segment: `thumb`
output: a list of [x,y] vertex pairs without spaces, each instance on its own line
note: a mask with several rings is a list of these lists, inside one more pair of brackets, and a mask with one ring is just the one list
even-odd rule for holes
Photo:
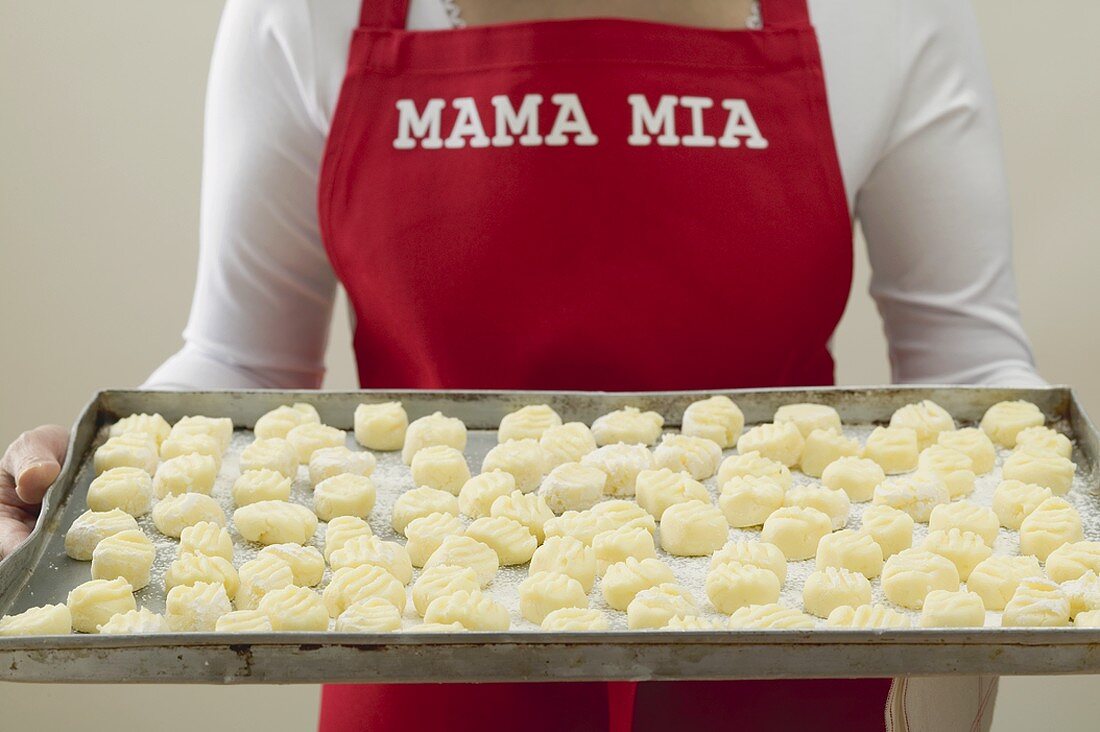
[[67,450],[68,434],[64,428],[56,425],[46,425],[27,432],[20,436],[9,448],[3,459],[3,468],[14,478],[16,494],[21,501],[31,505],[40,503],[45,492],[58,476]]

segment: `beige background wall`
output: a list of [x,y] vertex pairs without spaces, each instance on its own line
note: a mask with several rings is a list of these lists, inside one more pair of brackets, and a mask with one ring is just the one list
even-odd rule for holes
[[[222,2],[218,0],[80,2],[0,0],[0,377],[0,445],[41,421],[69,423],[95,388],[136,385],[178,345],[193,285],[203,96],[208,58]],[[1044,376],[1079,387],[1093,413],[1100,417],[1100,338],[1096,337],[1100,262],[1100,85],[1095,74],[1100,67],[1100,4],[1087,0],[1065,0],[1043,6],[1031,0],[976,0],[1000,101],[1015,209],[1017,265],[1024,315]],[[317,687],[223,689],[215,687],[77,687],[0,684],[0,727],[7,729],[60,729],[157,728],[165,732],[206,727],[282,730],[308,730],[316,716]],[[1100,677],[1005,679],[996,717],[996,732],[1096,729]],[[873,305],[866,296],[867,264],[861,253],[853,299],[837,338],[841,383],[872,383],[886,380],[885,347]],[[346,319],[339,307],[330,348],[330,388],[354,386]]]

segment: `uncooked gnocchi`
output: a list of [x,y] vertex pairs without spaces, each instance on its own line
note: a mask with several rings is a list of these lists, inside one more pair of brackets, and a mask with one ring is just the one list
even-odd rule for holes
[[415,519],[406,526],[405,533],[407,539],[406,548],[414,567],[422,567],[428,559],[439,547],[447,536],[457,536],[462,534],[464,529],[460,520],[453,514],[437,513]]
[[342,430],[326,425],[317,423],[304,423],[290,430],[287,434],[286,439],[295,449],[299,464],[308,464],[314,452],[320,449],[346,446],[346,433]]
[[991,509],[969,501],[958,501],[937,506],[932,510],[929,520],[929,531],[946,531],[953,529],[972,532],[980,536],[985,544],[992,548],[999,532],[1000,524],[996,514]]
[[967,589],[979,595],[986,609],[992,611],[1002,611],[1007,603],[1011,599],[1020,583],[1025,579],[1042,576],[1042,570],[1037,559],[1033,556],[991,556],[978,564],[971,573],[967,581]]
[[1100,576],[1091,570],[1074,580],[1065,582],[1060,585],[1070,604],[1070,614],[1072,619],[1082,612],[1090,612],[1100,609]]
[[783,505],[785,494],[784,488],[771,477],[748,475],[731,477],[722,487],[718,503],[730,527],[743,528],[762,525],[768,517]]
[[629,406],[601,416],[592,423],[591,431],[598,447],[620,443],[635,445],[653,445],[659,437],[665,421],[659,413],[652,411],[641,412],[638,408]]
[[725,396],[719,395],[691,403],[685,410],[682,419],[682,434],[709,439],[723,449],[733,447],[744,429],[744,417],[742,412],[732,400]]
[[305,546],[295,543],[280,543],[266,546],[259,551],[258,556],[275,556],[286,562],[291,568],[294,578],[294,584],[301,586],[309,587],[318,585],[322,580],[325,567],[325,560],[320,551],[313,546]]
[[728,615],[745,606],[773,603],[778,600],[780,589],[779,579],[773,572],[753,565],[742,564],[735,562],[726,562],[712,567],[707,573],[705,580],[705,592],[710,602],[718,611]]
[[805,442],[805,439],[794,422],[783,422],[762,424],[751,428],[741,435],[737,442],[737,449],[740,454],[755,452],[765,458],[773,460],[789,468],[799,463]]
[[143,433],[153,438],[158,447],[169,435],[171,428],[169,424],[159,413],[149,414],[142,413],[131,415],[121,419],[110,427],[109,438],[129,433]]
[[544,532],[547,539],[558,536],[575,538],[590,547],[596,534],[609,528],[603,520],[590,510],[581,511],[567,511],[560,516],[548,520],[544,526]]
[[597,518],[599,531],[631,527],[643,527],[652,534],[656,532],[656,522],[652,515],[647,512],[633,501],[615,499],[602,502],[585,512]]
[[815,622],[813,618],[803,612],[782,606],[777,603],[756,604],[739,608],[731,615],[728,625],[729,629],[788,629],[807,630],[815,627]]
[[730,627],[727,623],[717,620],[696,615],[679,615],[671,617],[663,627],[666,630],[691,631],[709,631],[724,630]]
[[663,549],[670,554],[678,556],[702,556],[712,554],[725,544],[729,533],[729,526],[722,511],[708,502],[691,500],[669,507],[663,514],[660,531],[660,542]]
[[504,516],[477,518],[466,530],[466,536],[491,547],[496,553],[502,566],[524,564],[530,560],[538,544],[537,538],[528,528],[519,522]]
[[672,583],[676,581],[671,569],[658,559],[648,558],[640,560],[629,558],[623,562],[612,565],[608,568],[601,581],[601,592],[608,605],[615,610],[625,611],[638,592],[665,583]]
[[894,555],[887,560],[882,571],[881,585],[886,598],[890,601],[903,607],[918,610],[922,607],[925,598],[932,590],[942,590],[955,591],[959,588],[960,578],[955,564],[945,557],[920,548],[911,548]]
[[822,477],[825,470],[829,465],[843,458],[858,458],[861,452],[861,448],[858,441],[828,430],[816,429],[806,437],[800,461],[800,467],[802,472],[812,477]]
[[884,559],[912,546],[914,525],[914,520],[910,515],[900,510],[884,505],[872,505],[865,510],[862,517],[861,531],[867,534],[880,546]]
[[994,491],[992,502],[992,507],[1003,527],[1018,530],[1024,519],[1041,504],[1053,495],[1049,488],[1025,483],[1015,480],[1007,480],[1001,482]]
[[1039,485],[1050,489],[1054,495],[1064,495],[1071,488],[1076,467],[1072,461],[1056,453],[1033,447],[1026,447],[1015,450],[1005,461],[1002,467],[1002,477],[1006,480],[1018,480],[1025,483]]
[[579,462],[584,456],[597,448],[596,442],[588,426],[579,422],[572,422],[553,427],[546,430],[539,439],[539,443],[544,453],[547,463],[547,469],[552,469],[564,463]]
[[288,501],[293,487],[290,478],[275,470],[265,468],[245,471],[236,479],[231,489],[231,493],[235,503],[239,506],[243,506],[261,501]]
[[532,574],[519,585],[518,591],[520,612],[523,617],[534,624],[541,624],[545,617],[552,611],[568,607],[584,608],[588,605],[586,592],[578,581],[568,575],[554,572],[538,572]]
[[272,554],[264,555],[260,554],[254,559],[244,562],[238,569],[240,584],[234,600],[237,610],[255,610],[260,599],[268,592],[286,587],[294,584],[294,572],[286,561],[280,557]]
[[445,491],[457,496],[463,486],[471,477],[469,468],[462,452],[448,445],[435,445],[420,449],[412,458],[411,471],[413,482],[418,486],[424,486]]
[[330,558],[332,553],[340,548],[353,538],[373,536],[373,532],[368,523],[362,518],[351,516],[336,517],[326,525],[324,537],[324,557],[327,562]]
[[79,585],[69,592],[66,603],[71,614],[72,629],[78,632],[94,633],[114,615],[137,609],[133,589],[125,579],[119,577],[111,580],[101,579],[94,579]]
[[934,508],[939,505],[949,503],[950,494],[943,480],[936,475],[917,473],[916,474],[889,479],[876,487],[873,498],[875,504],[893,507],[910,515],[916,522],[927,523]]
[[909,617],[886,606],[877,604],[856,607],[842,606],[835,609],[826,620],[826,626],[833,628],[868,629],[891,628],[908,628],[912,625]]
[[1052,552],[1065,544],[1083,540],[1083,529],[1080,515],[1074,507],[1063,499],[1055,497],[1046,500],[1024,519],[1020,527],[1020,553],[1034,555],[1044,562]]
[[460,590],[454,593],[437,598],[430,603],[424,615],[425,622],[445,624],[458,623],[468,630],[475,631],[506,631],[510,626],[510,618],[506,608],[479,590],[468,591]]
[[674,583],[665,583],[654,587],[639,591],[627,608],[627,628],[634,630],[664,628],[672,618],[699,615],[699,608],[687,590]]
[[599,469],[606,473],[605,495],[619,497],[629,497],[635,494],[637,476],[643,471],[653,469],[653,455],[644,445],[617,443],[601,447],[582,458],[581,464]]
[[852,502],[863,502],[872,500],[874,489],[887,479],[885,473],[879,464],[867,458],[849,456],[839,458],[826,466],[821,473],[822,485],[833,490],[843,490]]
[[811,403],[796,403],[779,407],[776,411],[773,419],[774,423],[793,423],[804,437],[808,437],[814,430],[821,429],[839,434],[842,430],[841,418],[835,409],[826,405]]
[[446,513],[454,515],[459,514],[459,500],[449,492],[427,487],[419,487],[407,491],[398,497],[393,506],[391,516],[391,525],[396,532],[403,534],[407,525],[417,518],[429,515],[433,513]]
[[402,458],[406,465],[411,465],[413,457],[422,448],[440,445],[448,446],[464,452],[467,442],[467,430],[465,424],[457,418],[448,417],[438,412],[422,417],[409,424],[406,430],[402,451]]
[[919,445],[916,431],[906,427],[876,427],[869,436],[864,446],[863,457],[873,460],[889,475],[904,473],[915,469],[918,463]]
[[517,489],[527,494],[537,489],[547,471],[547,460],[537,440],[528,438],[504,442],[492,448],[486,455],[482,464],[482,473],[500,470],[511,474],[515,480]]
[[514,520],[522,524],[535,536],[540,544],[545,538],[544,526],[547,521],[555,517],[554,513],[539,494],[525,494],[517,490],[508,495],[498,497],[493,503],[490,509],[490,517],[503,516]]
[[717,482],[718,486],[722,487],[733,478],[750,476],[771,478],[785,490],[790,488],[794,482],[788,466],[765,457],[757,452],[750,452],[727,457],[719,467]]
[[65,547],[67,555],[73,559],[87,561],[92,559],[94,548],[105,538],[119,532],[138,529],[138,524],[133,516],[120,509],[116,508],[105,512],[86,511],[75,519],[65,536]]
[[1028,450],[1053,453],[1067,459],[1072,458],[1073,444],[1069,437],[1045,426],[1036,426],[1024,429],[1017,434],[1016,449]]
[[327,609],[320,595],[310,588],[293,585],[266,593],[259,602],[258,609],[268,617],[274,631],[327,631],[330,624]]
[[370,598],[353,604],[337,617],[334,628],[336,632],[389,632],[399,630],[401,626],[401,613],[391,604],[379,598]]
[[598,609],[584,608],[561,608],[550,613],[544,618],[541,624],[541,629],[549,631],[583,632],[602,631],[610,631],[610,624],[605,614]]
[[710,496],[704,485],[683,472],[675,472],[668,468],[641,471],[636,478],[636,499],[638,504],[653,516],[655,520],[660,521],[666,509],[673,505],[691,500],[710,502]]
[[164,633],[171,632],[166,619],[162,614],[155,613],[146,608],[142,608],[117,614],[113,616],[105,623],[99,627],[99,634],[146,634]]
[[603,498],[607,477],[606,473],[597,468],[586,466],[578,462],[567,462],[555,466],[543,480],[537,492],[554,513],[562,513],[568,510],[580,511],[590,508]]
[[992,549],[974,532],[953,528],[946,530],[938,530],[930,531],[923,544],[923,548],[946,558],[954,564],[962,581],[966,581],[973,570],[978,564],[992,555]]
[[184,529],[201,522],[209,522],[225,526],[226,520],[224,512],[216,500],[207,495],[196,493],[186,493],[177,495],[170,495],[162,499],[153,507],[152,514],[153,523],[163,535],[178,539]]
[[779,508],[764,521],[760,540],[773,544],[779,548],[788,559],[797,561],[815,556],[820,540],[832,531],[832,522],[828,515],[812,507],[791,506]]
[[1045,417],[1037,406],[1025,400],[1000,402],[990,407],[984,415],[980,423],[981,428],[996,445],[1009,448],[1015,447],[1018,434],[1026,428],[1045,425]]
[[786,558],[776,545],[760,541],[750,541],[740,540],[729,542],[712,556],[709,569],[713,570],[719,564],[731,562],[759,567],[773,572],[779,580],[781,585],[785,582],[787,574],[787,563]]
[[330,617],[336,618],[354,603],[369,599],[382,599],[397,609],[403,611],[407,601],[406,591],[403,583],[384,568],[368,564],[341,568],[334,572],[331,580],[322,592],[322,600]]
[[433,553],[424,566],[425,571],[440,565],[448,565],[472,568],[476,573],[482,589],[490,583],[498,571],[500,564],[498,556],[492,547],[468,536],[449,536],[444,539],[439,548]]
[[182,554],[170,564],[165,575],[165,590],[170,591],[173,587],[192,585],[200,582],[207,583],[220,583],[225,587],[227,596],[232,600],[238,592],[240,581],[237,571],[230,562],[220,557],[211,557],[199,554]]
[[126,580],[133,590],[141,589],[149,584],[151,569],[155,559],[156,550],[151,540],[139,529],[132,529],[113,534],[105,538],[97,544],[92,554],[91,574],[94,579],[112,580],[120,577]]
[[953,591],[934,590],[926,596],[918,623],[920,627],[980,627],[984,625],[985,609],[981,597],[975,592],[964,590]]
[[592,547],[596,558],[598,574],[602,575],[610,565],[624,561],[629,557],[641,559],[657,556],[653,536],[642,527],[624,527],[617,529],[604,531],[596,535],[593,540]]
[[298,452],[290,442],[281,438],[269,438],[267,439],[257,439],[243,450],[240,456],[240,467],[242,472],[264,470],[274,471],[290,479],[294,479],[297,475],[299,464]]
[[1056,627],[1070,625],[1070,600],[1058,584],[1042,578],[1029,578],[1020,582],[1013,596],[1004,609],[1002,616],[1002,627]]
[[208,455],[190,454],[171,458],[162,462],[158,467],[153,479],[153,489],[156,498],[185,493],[194,493],[211,494],[218,471],[218,465],[214,458]]
[[130,432],[111,437],[94,452],[93,463],[94,470],[97,475],[113,468],[131,467],[140,469],[151,475],[156,471],[158,460],[158,447],[155,439],[146,433]]
[[394,451],[402,448],[406,439],[406,431],[409,425],[406,411],[400,402],[388,402],[375,404],[361,404],[357,406],[354,415],[354,434],[358,443],[367,449],[383,451]]
[[320,424],[320,418],[316,408],[306,403],[296,403],[292,405],[282,405],[264,414],[257,420],[253,431],[257,439],[265,439],[274,438],[285,439],[291,429],[305,423]]
[[819,617],[826,618],[838,607],[845,606],[857,607],[871,603],[871,586],[869,581],[863,574],[836,567],[828,567],[815,571],[807,577],[803,589],[803,601],[806,612]]
[[388,571],[405,585],[411,581],[413,570],[410,556],[405,546],[395,542],[385,541],[376,536],[352,538],[330,555],[330,566],[335,570],[345,567],[352,567],[367,564],[380,567]]
[[562,426],[562,419],[552,408],[545,404],[526,406],[504,416],[499,423],[498,436],[498,442],[520,439],[532,439],[539,440],[549,429]]
[[881,573],[884,560],[882,549],[869,534],[852,530],[843,530],[823,537],[819,543],[816,555],[816,566],[819,570],[831,567],[857,572],[869,579],[876,577]]
[[205,455],[214,459],[220,469],[220,466],[224,449],[216,436],[205,432],[199,431],[191,433],[178,433],[174,432],[160,445],[160,458],[164,460],[191,454]]
[[515,478],[509,473],[499,470],[472,476],[462,487],[458,495],[458,507],[461,513],[472,518],[478,518],[489,515],[492,503],[499,497],[510,493],[516,490]]
[[964,453],[939,445],[932,445],[921,452],[918,458],[918,470],[923,473],[938,476],[944,483],[951,499],[963,497],[973,491],[976,477],[972,459]]
[[1078,541],[1065,544],[1051,552],[1047,557],[1045,563],[1047,574],[1054,581],[1059,583],[1075,580],[1090,571],[1100,574],[1100,541]]
[[333,476],[325,479],[315,486],[313,497],[314,512],[321,521],[328,521],[341,516],[355,516],[366,519],[373,508],[376,498],[376,490],[372,480],[366,476],[347,473]]
[[[215,440],[221,453],[228,448],[233,432],[233,424],[230,418],[214,418],[196,415],[183,417],[174,424],[166,441],[176,437],[181,437],[198,435],[211,437]],[[162,457],[166,457],[162,452]]]
[[371,476],[376,466],[376,459],[369,452],[352,450],[344,446],[317,449],[311,456],[308,462],[308,471],[311,485],[315,486],[327,479],[342,474],[350,474],[358,476]]
[[134,517],[138,517],[148,513],[152,505],[153,487],[152,480],[147,472],[141,468],[127,467],[117,467],[105,471],[96,477],[90,484],[87,495],[88,508],[96,512],[104,512],[119,509]]
[[684,472],[697,480],[705,480],[715,474],[722,458],[722,451],[718,444],[705,438],[679,434],[665,434],[653,454],[653,461],[656,468],[665,468],[678,472]]
[[936,444],[964,453],[971,458],[972,468],[976,474],[983,475],[992,471],[995,465],[996,455],[995,446],[986,433],[980,429],[971,427],[939,433]]
[[480,589],[481,585],[477,574],[473,568],[444,564],[425,569],[413,585],[411,593],[414,607],[418,615],[422,617],[433,600],[460,591],[472,591]]
[[272,632],[273,628],[267,615],[258,610],[236,610],[219,617],[215,623],[215,632],[238,633],[261,632]]
[[850,500],[845,492],[811,485],[799,485],[786,492],[783,505],[814,508],[829,516],[833,530],[842,529],[847,522],[850,509]]
[[597,573],[597,557],[595,549],[572,537],[566,536],[553,536],[547,538],[544,543],[535,550],[530,562],[529,572],[533,575],[539,572],[554,572],[568,575],[578,581],[586,593],[592,589]]
[[890,427],[913,429],[916,434],[919,448],[923,450],[936,442],[939,434],[955,430],[956,426],[952,417],[946,410],[931,400],[926,400],[904,406],[895,411],[890,420]]
[[311,540],[316,530],[318,523],[316,514],[305,506],[284,501],[260,501],[236,509],[233,514],[233,523],[240,535],[246,540],[267,545],[287,543],[306,544]]
[[4,615],[0,620],[0,636],[55,635],[68,634],[72,632],[72,616],[67,604],[55,604],[35,607],[14,615]]

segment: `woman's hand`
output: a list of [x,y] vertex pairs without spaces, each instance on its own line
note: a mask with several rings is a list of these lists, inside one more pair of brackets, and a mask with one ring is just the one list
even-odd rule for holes
[[0,461],[0,558],[8,556],[26,539],[35,524],[44,494],[58,476],[67,451],[68,430],[58,425],[44,425],[23,433],[8,447]]

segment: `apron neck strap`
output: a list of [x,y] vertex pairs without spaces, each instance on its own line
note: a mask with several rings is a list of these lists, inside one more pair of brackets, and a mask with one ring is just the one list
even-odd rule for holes
[[761,13],[764,26],[797,26],[801,27],[810,25],[810,19],[807,0],[761,0]]
[[359,28],[378,28],[396,30],[405,29],[407,20],[409,0],[362,0]]

